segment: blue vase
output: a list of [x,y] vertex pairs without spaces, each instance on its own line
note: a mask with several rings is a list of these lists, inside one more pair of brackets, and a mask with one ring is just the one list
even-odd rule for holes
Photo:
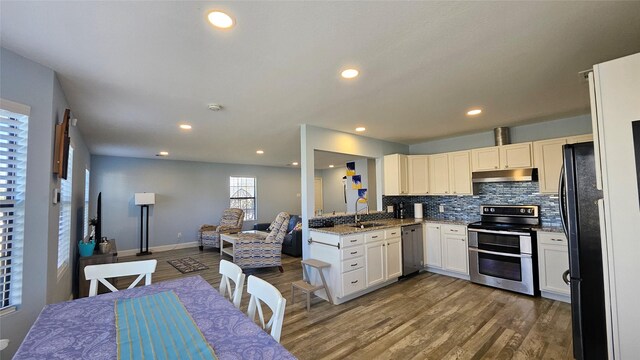
[[92,241],[88,243],[84,243],[83,241],[80,241],[78,245],[80,257],[84,257],[93,255],[94,250],[95,246],[95,241]]

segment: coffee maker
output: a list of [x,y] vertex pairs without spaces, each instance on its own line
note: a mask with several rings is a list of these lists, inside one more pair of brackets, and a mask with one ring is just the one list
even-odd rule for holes
[[394,205],[394,217],[398,219],[405,219],[406,217],[406,209],[403,201],[400,202]]

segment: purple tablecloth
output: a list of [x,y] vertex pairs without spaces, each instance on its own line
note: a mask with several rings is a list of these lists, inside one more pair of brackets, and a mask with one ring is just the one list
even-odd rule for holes
[[114,303],[115,298],[132,298],[172,290],[176,293],[214,350],[219,359],[294,359],[296,358],[222,296],[199,275],[176,280],[157,283],[147,286],[60,303],[49,305],[44,308],[13,359],[115,359],[117,355]]

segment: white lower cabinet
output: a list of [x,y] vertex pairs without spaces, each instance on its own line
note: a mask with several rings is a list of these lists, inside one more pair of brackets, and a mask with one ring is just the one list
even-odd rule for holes
[[539,285],[542,296],[548,297],[559,300],[570,301],[570,287],[563,280],[563,274],[569,269],[568,250],[568,244],[565,235],[561,233],[537,232],[538,244],[538,257]]
[[460,225],[433,223],[428,223],[425,225],[424,238],[424,257],[427,270],[468,279],[469,272],[468,267],[468,255],[467,232],[466,226]]
[[424,263],[428,266],[438,268],[442,268],[442,243],[440,230],[441,224],[436,224],[428,223],[424,225],[424,229],[423,233],[425,238],[425,242],[423,247],[424,251]]
[[366,275],[366,285],[369,287],[377,285],[391,279],[400,277],[402,274],[402,257],[401,238],[397,237],[379,241],[372,242],[365,245]]
[[[331,264],[329,268],[325,269],[325,276],[334,304],[339,304],[374,290],[377,285],[383,286],[402,275],[402,251],[400,233],[400,227],[383,230],[376,230],[341,236],[337,234],[333,234],[310,230],[310,257]],[[319,277],[315,272],[309,275],[313,284],[321,284]],[[315,294],[326,299],[328,295],[321,289]]]

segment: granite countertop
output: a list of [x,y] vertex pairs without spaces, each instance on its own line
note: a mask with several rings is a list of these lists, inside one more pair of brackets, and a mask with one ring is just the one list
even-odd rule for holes
[[534,230],[540,232],[547,232],[560,233],[564,233],[564,231],[562,227],[558,226],[540,226],[542,227],[537,227],[532,230]]
[[425,222],[430,223],[437,223],[461,225],[467,226],[467,222],[461,221],[444,220],[424,219],[416,219],[412,218],[408,219],[394,219],[384,219],[362,222],[365,224],[371,223],[382,224],[379,226],[364,228],[358,228],[343,224],[336,225],[332,227],[318,228],[312,228],[309,230],[325,233],[339,235],[345,235],[379,230],[384,229],[416,224],[420,224]]

